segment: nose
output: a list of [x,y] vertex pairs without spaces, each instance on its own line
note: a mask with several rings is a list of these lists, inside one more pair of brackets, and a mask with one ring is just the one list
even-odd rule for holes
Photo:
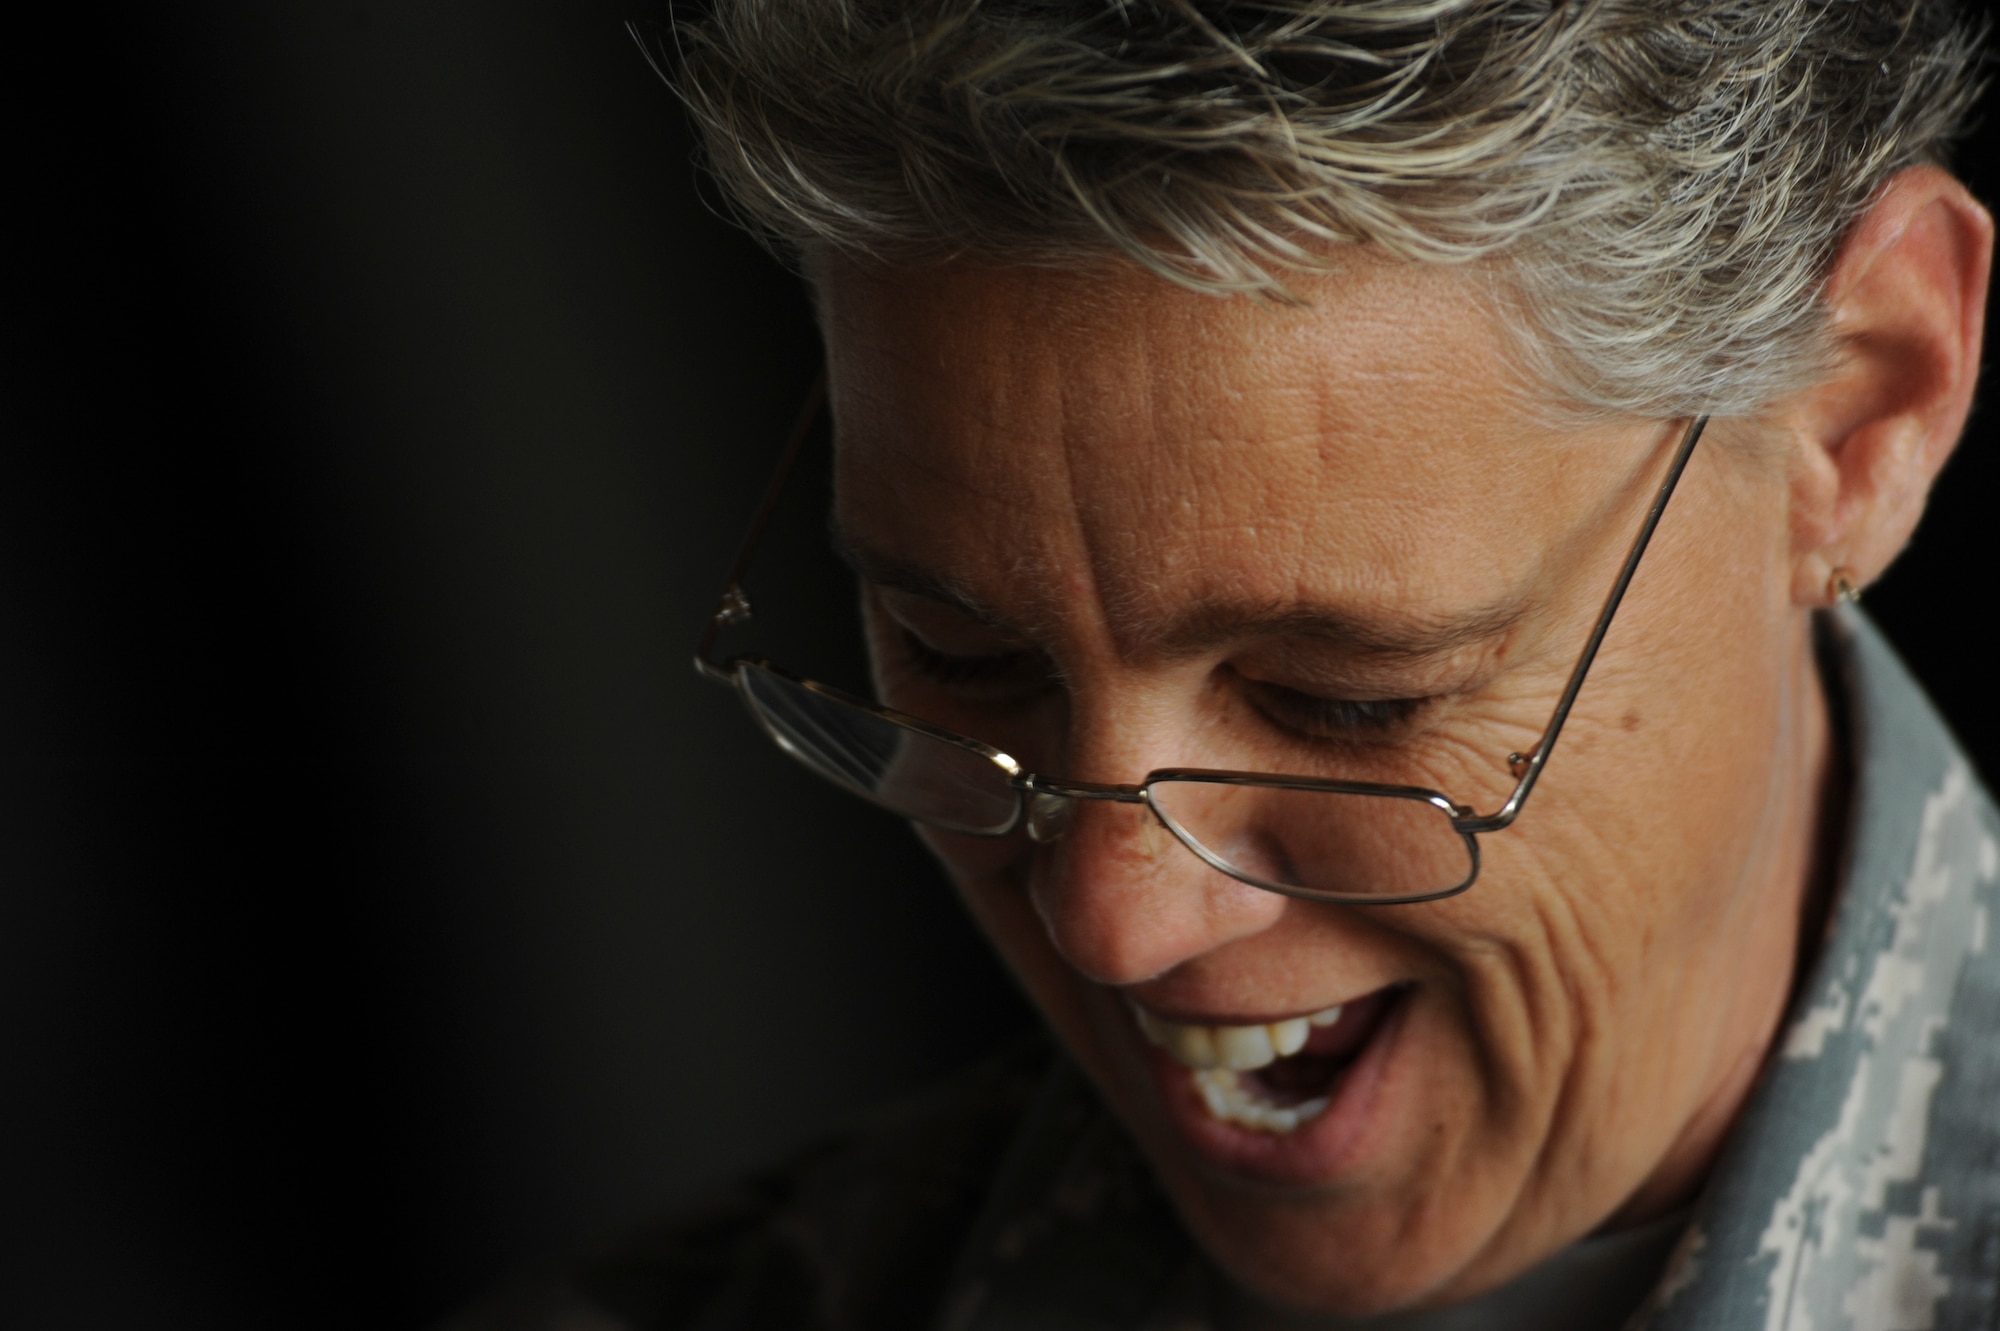
[[1030,897],[1057,951],[1083,975],[1104,985],[1131,985],[1159,976],[1194,958],[1272,927],[1290,904],[1281,896],[1240,882],[1210,867],[1175,837],[1146,803],[1039,791],[1030,797],[1027,831],[1040,847],[1030,879]]

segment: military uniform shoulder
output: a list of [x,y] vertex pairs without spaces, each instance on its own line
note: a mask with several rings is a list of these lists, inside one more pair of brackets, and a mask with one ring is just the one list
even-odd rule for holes
[[520,1281],[448,1323],[441,1331],[831,1331],[916,1329],[927,1322],[1015,1131],[1053,1056],[1045,1039],[1027,1040],[924,1092],[873,1110],[775,1168],[745,1179],[680,1214],[625,1233],[557,1276]]

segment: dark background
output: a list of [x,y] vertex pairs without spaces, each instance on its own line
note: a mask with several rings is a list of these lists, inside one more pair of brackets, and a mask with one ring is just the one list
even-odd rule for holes
[[[907,834],[791,772],[685,658],[817,349],[798,283],[704,208],[677,108],[621,29],[660,12],[627,0],[426,0],[308,7],[191,1],[17,27],[5,85],[9,197],[0,430],[0,1257],[0,1322],[26,1328],[418,1327],[506,1272],[693,1194],[870,1101],[968,1060],[1027,1018]],[[1986,417],[1976,422],[1912,551],[1869,600],[1990,772],[2000,754],[2000,720],[1979,628],[1990,615],[1994,460]],[[831,661],[852,657],[838,575],[807,566],[795,625]],[[1985,133],[1964,164],[1988,198]]]

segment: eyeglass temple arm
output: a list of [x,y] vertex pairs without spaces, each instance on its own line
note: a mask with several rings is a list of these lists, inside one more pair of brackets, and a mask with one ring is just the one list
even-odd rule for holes
[[714,644],[723,628],[749,620],[753,611],[740,583],[762,538],[826,399],[826,373],[821,369],[800,406],[775,471],[769,481],[733,563],[716,608],[703,630],[695,654],[695,667],[704,677],[729,682],[733,672],[713,657]]
[[1642,525],[1549,722],[1533,750],[1522,759],[1523,769],[1508,800],[1494,814],[1457,821],[1458,830],[1477,833],[1505,829],[1518,817],[1552,751],[1642,557],[1710,417],[1705,415],[1695,418],[1686,431],[1653,498]]

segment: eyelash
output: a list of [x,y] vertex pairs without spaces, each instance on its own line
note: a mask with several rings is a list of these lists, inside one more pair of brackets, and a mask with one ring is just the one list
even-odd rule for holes
[[1272,723],[1312,740],[1365,741],[1391,738],[1424,711],[1432,700],[1427,698],[1364,700],[1326,698],[1259,681],[1251,686],[1253,703]]
[[[1048,681],[1047,670],[1036,663],[1032,653],[1019,652],[991,655],[959,656],[939,652],[906,630],[900,634],[903,654],[911,667],[928,681],[941,687],[958,688],[1025,683],[1042,684]],[[1032,681],[1025,677],[1033,673]]]

